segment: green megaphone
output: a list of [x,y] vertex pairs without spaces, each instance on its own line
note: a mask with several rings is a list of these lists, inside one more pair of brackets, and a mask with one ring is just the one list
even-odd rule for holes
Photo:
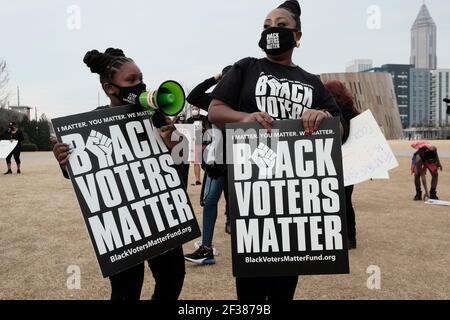
[[146,109],[154,112],[159,109],[167,116],[176,116],[184,109],[186,98],[185,92],[181,85],[178,82],[171,80],[165,82],[160,86],[158,90],[154,91],[144,92],[139,97],[139,104]]

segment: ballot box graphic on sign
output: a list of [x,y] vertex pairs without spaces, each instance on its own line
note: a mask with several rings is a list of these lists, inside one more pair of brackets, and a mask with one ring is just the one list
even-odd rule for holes
[[333,274],[345,274],[349,272],[345,210],[345,196],[343,178],[339,119],[329,119],[324,121],[320,130],[311,136],[306,136],[300,121],[296,120],[276,121],[271,132],[264,130],[257,124],[238,124],[228,125],[226,131],[228,163],[230,212],[232,216],[232,240],[233,274],[237,277],[266,277]]
[[67,168],[74,188],[104,277],[114,275],[177,247],[200,236],[200,231],[188,196],[169,151],[151,122],[149,111],[141,111],[134,106],[124,106],[51,120],[57,139],[73,148]]

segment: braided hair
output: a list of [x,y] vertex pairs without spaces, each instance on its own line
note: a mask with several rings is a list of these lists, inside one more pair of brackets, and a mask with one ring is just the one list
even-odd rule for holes
[[302,12],[301,9],[299,2],[296,0],[288,0],[278,7],[278,9],[283,9],[289,12],[291,16],[295,21],[297,30],[301,32],[301,22],[300,17]]
[[91,72],[99,75],[101,84],[112,81],[115,75],[125,63],[132,62],[134,61],[130,58],[126,57],[124,53],[121,49],[108,48],[104,53],[99,52],[98,50],[94,50],[87,52],[83,60],[84,63],[90,68]]

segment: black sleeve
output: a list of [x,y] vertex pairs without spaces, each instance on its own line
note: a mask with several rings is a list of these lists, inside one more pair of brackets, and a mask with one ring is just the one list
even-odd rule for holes
[[211,78],[206,80],[197,86],[192,90],[187,98],[187,102],[202,109],[206,111],[208,111],[210,105],[212,101],[212,99],[210,95],[206,93],[209,89],[216,85],[217,83],[216,79],[213,77]]
[[246,58],[236,63],[228,72],[225,76],[219,83],[211,94],[211,98],[219,100],[223,102],[235,110],[239,111],[239,103],[244,74],[247,67],[251,60],[251,58]]
[[18,133],[17,141],[18,139],[19,143],[23,142],[25,140],[24,137],[23,133],[24,132],[20,131]]

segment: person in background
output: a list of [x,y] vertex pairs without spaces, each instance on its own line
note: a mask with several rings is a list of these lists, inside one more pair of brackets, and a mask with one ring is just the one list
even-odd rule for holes
[[[103,53],[94,50],[87,53],[84,58],[84,62],[92,72],[99,75],[102,87],[110,100],[110,105],[98,108],[97,110],[116,107],[128,104],[123,100],[131,94],[139,95],[147,89],[143,81],[143,73],[132,59],[125,56],[122,50],[110,48]],[[181,246],[147,261],[155,280],[155,286],[152,300],[177,300],[182,290],[185,276],[185,264],[183,250]],[[111,285],[111,300],[140,300],[144,279],[145,263],[136,266],[109,278]],[[62,169],[64,176],[69,178],[65,167],[72,151],[68,145],[54,141],[54,154]],[[167,124],[168,120],[161,114],[159,120],[160,126],[160,135],[169,148],[173,148],[178,143],[171,140],[175,127],[171,124]],[[154,117],[153,122],[157,121]]]
[[4,175],[8,175],[12,174],[12,165],[11,161],[13,156],[17,167],[17,174],[21,174],[21,162],[20,157],[22,149],[22,143],[24,140],[24,136],[21,130],[20,130],[15,122],[10,122],[8,130],[2,139],[3,140],[10,140],[11,142],[16,141],[18,142],[14,150],[10,153],[6,159],[7,166],[8,170]]
[[[334,99],[318,77],[305,71],[293,62],[292,58],[295,47],[299,47],[302,35],[300,18],[302,10],[297,0],[291,0],[284,3],[269,13],[264,22],[264,29],[261,35],[259,46],[266,52],[266,57],[261,59],[253,58],[246,58],[237,62],[217,86],[212,94],[213,99],[209,111],[209,121],[223,130],[228,123],[258,123],[265,129],[270,130],[274,120],[297,120],[303,123],[305,134],[311,135],[318,130],[323,120],[332,117],[340,117],[341,113]],[[242,301],[255,301],[293,300],[297,286],[299,276],[288,276],[273,277],[236,278],[236,286],[238,299]],[[343,123],[340,129],[343,133]],[[269,108],[268,101],[272,102]]]
[[[361,113],[356,108],[354,99],[352,94],[341,81],[333,80],[325,83],[325,87],[327,88],[334,98],[341,111],[343,117],[347,128],[350,128],[350,121]],[[348,238],[349,250],[357,249],[356,228],[356,222],[355,213],[352,201],[352,197],[354,189],[354,185],[345,187],[346,211]],[[348,135],[343,140],[342,145],[346,142]],[[349,129],[347,131],[350,135]]]
[[[224,67],[224,69],[213,77],[207,79],[198,85],[192,90],[187,98],[188,102],[204,111],[209,112],[210,105],[213,99],[208,91],[219,83],[232,67],[231,65]],[[226,164],[216,164],[218,163],[207,164],[202,161],[202,165],[205,173],[201,196],[201,203],[203,207],[205,203],[205,185],[208,177],[217,179],[217,177],[224,176],[225,179],[223,189],[226,207],[225,210],[226,221],[225,226],[225,231],[227,234],[231,234],[231,226],[229,213],[228,192],[228,178],[226,168]],[[212,127],[208,119],[203,123],[206,123],[208,127]],[[225,150],[223,150],[223,154],[225,154]],[[225,143],[223,145],[225,149]]]
[[[202,160],[202,164],[205,170],[205,174],[203,186],[201,194],[201,204],[203,207],[203,222],[202,241],[196,244],[197,250],[190,254],[185,255],[185,259],[190,262],[203,265],[211,265],[216,263],[214,254],[213,239],[215,226],[217,218],[218,207],[218,203],[223,192],[225,191],[226,211],[227,220],[225,230],[227,233],[231,233],[229,221],[228,206],[228,202],[226,168],[226,164],[205,164]],[[188,102],[193,105],[193,116],[191,119],[196,119],[201,110],[208,111],[212,98],[207,91],[219,83],[223,76],[232,66],[225,68],[221,73],[204,81],[193,89],[187,98]],[[202,121],[204,129],[211,128],[210,124],[206,117]]]
[[202,136],[197,137],[201,141],[196,141],[196,145],[194,167],[194,171],[196,180],[193,186],[197,186],[202,185],[201,178],[201,159],[198,158],[203,154],[202,150],[196,150],[198,149],[202,149],[202,141],[203,133],[209,128],[208,124],[207,117],[201,114],[199,107],[196,106],[192,106],[191,113],[191,117],[186,120],[185,124],[192,124],[201,123],[202,129]]
[[[416,189],[416,195],[414,199],[416,201],[422,201],[422,196],[421,181],[425,191],[425,199],[439,200],[437,194],[437,190],[439,174],[438,170],[444,171],[438,155],[437,148],[427,141],[418,141],[410,145],[418,151],[413,154],[411,171],[414,176],[414,181]],[[426,176],[428,170],[431,174],[432,178],[430,192],[428,193],[427,179]]]

